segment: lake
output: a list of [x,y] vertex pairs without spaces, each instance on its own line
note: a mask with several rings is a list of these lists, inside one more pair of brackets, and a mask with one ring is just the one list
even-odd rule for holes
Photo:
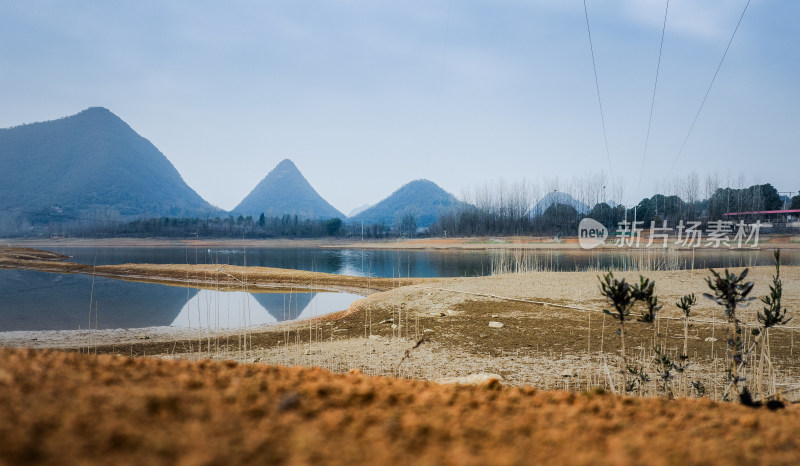
[[[96,278],[93,285],[91,276],[0,269],[0,331],[27,330],[70,330],[89,327],[89,297],[93,302],[92,326],[103,329],[163,326],[221,329],[274,323],[317,316],[345,309],[360,296],[344,293],[261,293],[225,292]],[[773,264],[772,250],[703,250],[665,253],[660,250],[624,251],[610,250],[533,250],[521,251],[497,250],[369,250],[309,248],[248,248],[122,247],[46,247],[51,251],[71,256],[73,261],[86,264],[159,263],[212,263],[287,268],[349,275],[383,277],[444,277],[489,275],[495,267],[512,270],[519,264],[526,270],[574,271],[579,270],[630,269],[642,264],[649,268],[694,268],[699,269]],[[800,265],[800,250],[784,250],[782,260],[785,265]]]
[[163,327],[222,329],[269,324],[313,317],[346,309],[361,296],[348,293],[322,292],[290,293],[261,293],[227,292],[123,281],[77,274],[59,274],[19,270],[0,270],[0,331],[57,330],[87,329],[90,325],[89,304],[91,298],[92,306],[91,327],[101,329]]
[[[561,271],[620,269],[629,269],[640,263],[656,268],[686,269],[693,265],[695,269],[764,265],[773,265],[772,250],[749,250],[705,249],[664,253],[662,249],[622,250],[554,250],[548,249],[515,251],[494,249],[474,250],[406,250],[299,248],[241,248],[131,247],[46,247],[47,250],[73,257],[73,261],[90,265],[134,263],[226,264],[271,267],[312,271],[346,275],[382,277],[449,277],[490,275],[494,267],[516,262],[528,264],[530,269]],[[800,265],[800,249],[783,250],[782,262],[786,265]]]

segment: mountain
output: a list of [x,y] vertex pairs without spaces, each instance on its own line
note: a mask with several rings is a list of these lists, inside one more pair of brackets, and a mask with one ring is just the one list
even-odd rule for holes
[[578,213],[585,214],[589,212],[591,208],[582,202],[577,200],[569,194],[557,191],[553,191],[541,198],[534,206],[531,210],[531,214],[535,216],[540,215],[550,206],[557,203],[569,205],[574,207]]
[[359,214],[367,209],[371,207],[371,205],[369,204],[365,204],[363,205],[358,207],[350,211],[347,215],[348,218],[353,217]]
[[207,216],[221,211],[206,202],[186,184],[170,161],[150,142],[139,135],[121,119],[105,108],[93,107],[71,116],[52,121],[29,124],[0,130],[0,164],[3,168],[3,175],[0,179],[0,213],[16,213],[34,221],[44,223],[54,220],[68,220],[101,214],[115,218],[174,216]]
[[407,183],[385,199],[355,216],[348,219],[348,223],[360,223],[371,224],[382,223],[395,226],[400,224],[404,216],[409,214],[414,215],[417,227],[428,227],[436,220],[442,210],[456,207],[462,204],[453,195],[445,191],[436,184],[428,180],[421,179]]
[[258,217],[262,212],[268,217],[280,217],[284,215],[297,215],[299,219],[320,219],[339,218],[344,219],[345,215],[336,209],[315,191],[291,160],[285,159],[278,164],[241,202],[232,212],[236,214]]

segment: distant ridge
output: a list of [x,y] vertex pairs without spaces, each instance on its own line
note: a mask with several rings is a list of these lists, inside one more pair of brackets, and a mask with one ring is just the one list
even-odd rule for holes
[[348,218],[353,217],[357,215],[371,207],[371,205],[369,204],[364,204],[364,205],[357,207],[349,212],[347,215]]
[[574,207],[578,213],[584,214],[588,213],[591,209],[589,206],[571,196],[570,194],[557,191],[553,191],[542,197],[534,206],[531,210],[531,214],[535,216],[540,215],[549,207],[554,204],[565,204]]
[[0,213],[21,215],[36,222],[65,221],[101,214],[109,218],[126,219],[137,217],[180,216],[205,217],[222,212],[204,200],[184,182],[177,170],[157,148],[109,110],[101,107],[92,107],[75,115],[51,121],[28,124],[0,130],[0,164],[3,168],[3,174],[0,178]]
[[313,219],[346,218],[344,214],[336,209],[317,193],[291,160],[284,159],[259,182],[257,186],[233,209],[233,213],[247,216],[251,214],[254,218],[263,213],[268,217],[280,217],[284,215],[296,215],[300,219]]
[[396,226],[400,224],[404,216],[409,214],[414,216],[417,227],[428,227],[435,221],[443,210],[452,208],[462,204],[453,195],[447,192],[432,181],[420,179],[408,183],[383,200],[353,217],[348,219],[348,223],[359,223],[374,224],[383,223],[390,226]]

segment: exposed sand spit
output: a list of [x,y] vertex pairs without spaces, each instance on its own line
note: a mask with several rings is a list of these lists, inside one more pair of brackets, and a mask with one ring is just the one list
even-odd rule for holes
[[423,283],[431,280],[418,278],[405,278],[400,281],[396,279],[359,277],[307,271],[260,267],[248,267],[220,264],[136,264],[102,265],[94,266],[65,261],[66,256],[36,249],[0,247],[0,268],[15,268],[56,273],[79,273],[117,279],[214,289],[218,287],[241,290],[246,288],[254,291],[311,289],[353,292],[363,294],[386,290],[396,287],[400,284]]

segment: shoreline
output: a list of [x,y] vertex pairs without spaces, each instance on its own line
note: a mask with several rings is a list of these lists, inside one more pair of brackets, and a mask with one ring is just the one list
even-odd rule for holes
[[131,281],[216,290],[221,287],[227,291],[250,291],[304,290],[339,291],[365,295],[394,288],[400,284],[423,283],[436,279],[418,278],[405,278],[401,281],[389,278],[348,276],[319,272],[274,268],[220,264],[147,264],[89,265],[66,261],[68,257],[51,252],[26,248],[0,247],[0,268],[29,270],[52,273],[82,274]]
[[[299,271],[226,266],[223,274],[213,266],[131,264],[105,267],[126,278],[139,281],[169,278],[186,286],[232,284],[246,271],[249,283],[265,288],[298,287],[303,283],[340,290],[367,287],[365,298],[357,300],[346,310],[301,321],[223,331],[161,327],[138,329],[0,334],[0,346],[45,347],[77,351],[190,360],[207,359],[318,367],[340,372],[357,367],[369,374],[434,380],[474,376],[481,373],[499,374],[507,385],[529,385],[578,391],[606,386],[605,364],[611,365],[613,374],[620,374],[616,354],[620,347],[616,323],[601,311],[608,306],[598,291],[598,272],[532,272],[488,276],[401,280],[352,277]],[[651,348],[661,346],[676,358],[685,343],[692,360],[686,376],[701,381],[710,389],[724,381],[725,333],[728,323],[717,305],[701,296],[707,290],[705,270],[642,271],[643,275],[655,281],[656,292],[663,307],[655,324],[637,322],[640,309],[636,308],[625,328],[629,347],[645,365],[652,363]],[[800,390],[800,371],[794,351],[794,339],[800,339],[800,326],[794,321],[771,332],[772,364],[780,374],[779,383],[784,387]],[[9,259],[10,251],[0,247],[0,267],[12,260],[14,267],[65,272],[59,268],[76,268],[72,273],[90,273],[94,267],[58,262],[59,255],[45,251],[15,250],[18,257]],[[794,312],[800,308],[800,266],[781,266],[784,290],[783,306]],[[751,296],[758,297],[768,294],[774,266],[751,267],[748,279],[756,283]],[[698,296],[685,342],[681,313],[673,304],[689,292]],[[753,303],[740,316],[743,326],[756,327],[760,305]],[[615,272],[615,277],[638,283],[639,271]],[[722,393],[712,392],[707,395],[718,400]]]
[[[84,238],[0,238],[0,246],[24,248],[51,247],[100,248],[147,247],[147,248],[178,247],[276,248],[365,249],[406,250],[487,250],[491,249],[506,250],[556,250],[583,251],[576,237],[567,237],[556,241],[550,237],[515,236],[511,237],[422,238],[412,239],[377,239],[362,242],[353,238],[342,238],[288,239],[284,238],[262,239],[246,239],[210,238],[206,239],[180,238],[102,238],[98,239]],[[746,251],[780,248],[785,249],[800,249],[800,235],[788,235],[774,236],[764,235],[757,248],[725,248],[725,250]],[[662,251],[662,248],[619,248],[610,243],[592,249],[592,251]],[[666,251],[691,251],[691,248],[681,248],[669,247]],[[694,249],[705,250],[714,250],[709,247],[700,247]]]

